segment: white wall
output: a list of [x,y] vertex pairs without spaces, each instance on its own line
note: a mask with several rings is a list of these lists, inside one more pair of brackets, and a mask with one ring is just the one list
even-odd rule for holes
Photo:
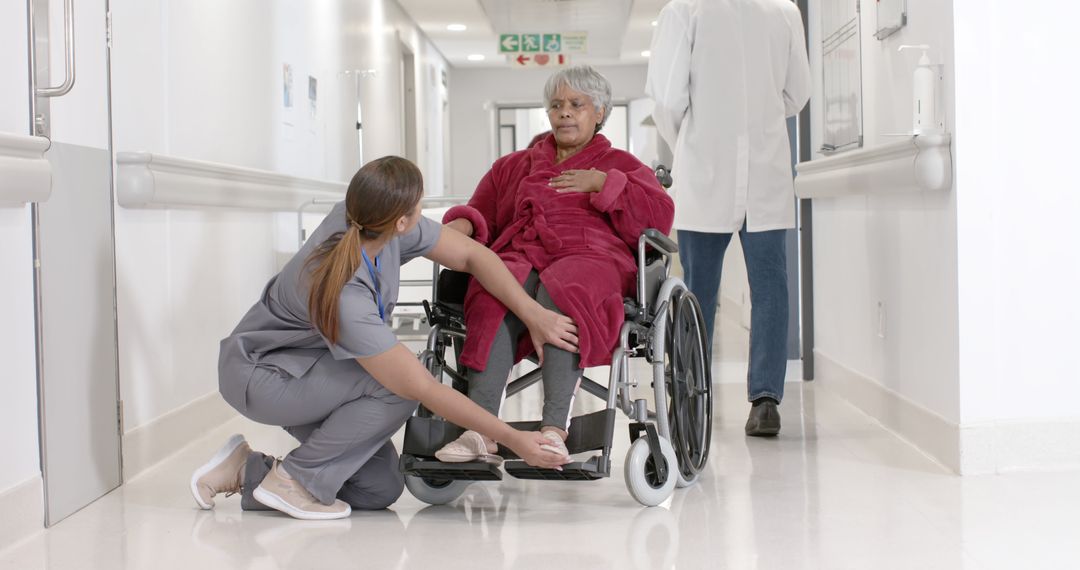
[[[0,431],[5,435],[0,442],[0,457],[4,457],[0,477],[0,495],[24,482],[40,477],[35,349],[34,334],[31,228],[29,206],[0,208],[0,302],[0,362],[4,363],[3,379],[0,383]],[[29,136],[29,91],[26,2],[7,2],[0,5],[0,132]],[[9,537],[0,536],[0,549],[6,544]]]
[[[387,0],[306,2],[294,0],[218,2],[207,0],[178,2],[114,0],[113,103],[116,151],[140,150],[279,172],[300,177],[347,181],[359,166],[355,126],[356,90],[353,76],[344,71],[375,69],[375,77],[363,80],[365,159],[403,153],[400,42],[408,44],[417,58],[418,158],[429,189],[442,187],[442,137],[441,75],[447,64],[395,2]],[[116,210],[121,389],[127,434],[147,426],[217,390],[217,343],[230,332],[290,251],[275,251],[295,244],[295,215],[238,211]],[[292,65],[292,108],[283,106],[283,63]],[[317,78],[317,109],[312,116],[308,96],[308,75]]]
[[[996,2],[908,0],[909,26],[882,43],[869,36],[875,5],[863,3],[863,89],[867,147],[889,139],[882,136],[909,128],[912,56],[894,53],[897,44],[930,43],[933,61],[945,63],[943,93],[946,127],[952,132],[955,180],[951,192],[816,200],[814,205],[816,342],[820,360],[832,375],[849,377],[839,385],[860,405],[960,473],[989,473],[1021,469],[1080,469],[1080,384],[1070,355],[1080,341],[1076,326],[1080,319],[1080,274],[1072,229],[1080,198],[1073,189],[1074,139],[1080,123],[1067,98],[1078,89],[1069,24],[1080,16],[1080,7],[1071,5],[1037,6]],[[878,302],[886,307],[884,338],[879,337]],[[820,99],[815,97],[813,111],[820,126]],[[812,19],[811,42],[821,39]],[[820,66],[820,51],[811,51],[814,66]],[[837,379],[819,375],[827,386]]]
[[0,5],[0,80],[0,132],[29,135],[29,108],[27,18],[25,2],[7,2]]
[[[1057,435],[1070,428],[1072,447],[1064,449],[1047,446],[1043,435],[1015,444],[1040,449],[1072,466],[1080,466],[1080,377],[1073,356],[1080,345],[1080,267],[1075,228],[1080,205],[1075,168],[1080,119],[1071,100],[1078,87],[1074,24],[1080,16],[1080,7],[1073,3],[1025,2],[954,0],[956,31],[956,172],[958,219],[961,419],[965,426],[1049,424],[1035,434]],[[1018,467],[1002,457],[983,457],[977,467],[1000,469]]]
[[[450,85],[451,132],[452,158],[450,195],[470,195],[494,161],[497,142],[494,138],[496,130],[495,103],[527,104],[542,105],[544,84],[552,70],[517,70],[509,68],[460,68],[455,70]],[[627,101],[643,97],[646,69],[644,65],[600,66],[596,68],[611,82],[614,100]]]
[[38,430],[36,362],[35,358],[31,228],[29,210],[28,206],[20,208],[0,208],[0,263],[4,277],[0,282],[0,361],[4,363],[3,380],[0,384],[0,428],[4,434],[0,448],[4,467],[0,471],[0,494],[7,490],[40,474]]
[[[958,373],[956,192],[883,196],[865,195],[814,201],[814,277],[816,350],[819,354],[950,424],[960,422]],[[895,140],[884,135],[910,131],[912,75],[917,56],[909,52],[897,54],[899,44],[930,44],[932,58],[947,67],[943,99],[948,129],[952,132],[954,100],[951,72],[953,65],[952,1],[908,0],[908,26],[882,42],[873,37],[876,3],[862,2],[862,27],[863,97],[865,148]],[[820,148],[822,131],[820,19],[810,17],[810,52],[815,84],[812,106],[812,149]],[[810,15],[819,14],[820,0],[810,0]],[[879,302],[884,309],[883,335],[879,335]]]

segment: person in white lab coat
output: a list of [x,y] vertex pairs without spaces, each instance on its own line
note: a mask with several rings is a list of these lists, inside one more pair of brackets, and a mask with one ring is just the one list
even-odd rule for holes
[[788,300],[784,233],[795,225],[795,203],[786,118],[797,114],[809,100],[811,81],[801,13],[792,0],[673,0],[661,10],[652,42],[646,92],[655,102],[653,118],[660,134],[674,150],[673,191],[677,235],[687,286],[701,300],[711,347],[723,256],[733,233],[739,232],[746,262],[752,302],[750,361],[747,394],[753,405],[745,428],[748,435],[776,435],[780,429],[779,403],[782,399],[787,358]]

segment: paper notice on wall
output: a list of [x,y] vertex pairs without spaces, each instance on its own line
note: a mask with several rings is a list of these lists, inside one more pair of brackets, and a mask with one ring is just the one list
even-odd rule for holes
[[293,107],[292,96],[293,78],[292,73],[292,68],[290,64],[284,62],[283,67],[283,105],[285,108],[289,108]]

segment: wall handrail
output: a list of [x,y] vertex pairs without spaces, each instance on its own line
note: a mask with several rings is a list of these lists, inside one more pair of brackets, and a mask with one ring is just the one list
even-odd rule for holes
[[930,191],[935,192],[948,191],[952,186],[952,168],[951,135],[947,134],[913,136],[894,142],[800,163],[796,166],[798,175],[795,179],[795,191],[798,198],[821,198],[857,195]]
[[[313,211],[322,211],[327,212],[341,199],[335,199],[331,200],[315,198],[308,201],[300,205],[297,209],[297,226],[298,248],[302,247],[308,236],[304,224],[304,214]],[[464,204],[469,200],[470,196],[449,195],[447,196],[435,196],[425,197],[421,199],[421,204],[423,208],[442,206],[450,206]]]
[[[117,196],[119,204],[126,208],[229,208],[280,211],[297,211],[301,213],[310,208],[333,205],[344,198],[348,183],[296,177],[275,172],[146,152],[118,152],[117,157]],[[424,207],[464,204],[470,196],[428,196],[422,199]],[[41,139],[47,146],[48,141],[39,137],[21,137],[25,139]],[[4,139],[0,138],[0,157],[2,157]]]
[[225,208],[276,211],[293,211],[314,200],[340,200],[345,197],[346,183],[296,177],[275,172],[169,156],[146,152],[119,152],[117,156],[117,198],[120,205],[126,208]]
[[50,163],[44,156],[51,144],[48,138],[7,133],[0,132],[0,180],[4,180],[0,187],[0,206],[11,207],[20,207],[30,202],[46,202],[51,194],[52,171]]
[[421,201],[422,206],[426,208],[428,207],[451,206],[466,204],[472,196],[460,195],[445,195],[443,196],[431,196],[422,198]]

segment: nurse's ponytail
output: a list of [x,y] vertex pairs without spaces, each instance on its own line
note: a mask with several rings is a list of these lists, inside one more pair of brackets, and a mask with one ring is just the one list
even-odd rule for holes
[[364,242],[378,239],[386,233],[395,231],[397,221],[413,211],[423,194],[423,184],[421,172],[413,163],[401,157],[387,156],[367,163],[354,176],[349,185],[345,200],[348,228],[324,241],[305,262],[311,267],[308,307],[312,324],[332,343],[337,343],[339,336],[339,301],[343,289],[362,263],[361,248]]

